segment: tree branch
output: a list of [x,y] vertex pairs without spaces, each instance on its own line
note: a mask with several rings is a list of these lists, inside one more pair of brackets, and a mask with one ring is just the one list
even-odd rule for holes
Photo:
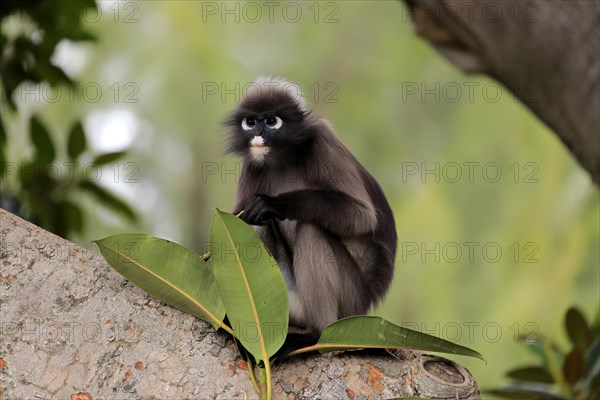
[[597,185],[600,181],[600,2],[592,0],[505,0],[404,0],[410,10],[417,34],[427,40],[444,56],[466,72],[487,74],[496,79],[509,89],[555,132],[568,149],[589,173]]
[[[0,209],[0,339],[0,398],[13,399],[34,398],[67,398],[80,392],[89,394],[93,398],[115,399],[140,398],[148,399],[215,398],[258,398],[247,372],[247,366],[226,334],[216,331],[208,324],[154,300],[110,268],[98,254],[94,246],[86,246],[89,250],[60,238]],[[345,353],[296,357],[273,366],[274,399],[330,398],[337,399],[369,396],[373,398],[410,397],[419,396],[435,398],[479,399],[478,388],[468,371],[451,361],[414,352],[400,351],[395,353],[354,351]]]

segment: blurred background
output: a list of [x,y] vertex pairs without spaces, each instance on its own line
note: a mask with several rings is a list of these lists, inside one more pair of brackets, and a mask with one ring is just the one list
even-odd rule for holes
[[[375,313],[404,326],[432,334],[481,351],[489,362],[456,358],[472,372],[482,388],[505,384],[504,372],[517,365],[530,363],[534,357],[521,343],[537,334],[552,337],[563,347],[567,343],[562,316],[572,304],[593,320],[600,296],[599,196],[587,173],[577,165],[560,141],[502,86],[487,77],[463,75],[414,34],[408,11],[400,1],[229,2],[165,1],[82,1],[74,16],[60,11],[59,2],[49,2],[30,15],[4,12],[2,23],[3,69],[1,151],[1,206],[80,244],[117,233],[142,232],[169,239],[204,252],[214,206],[230,211],[240,165],[236,158],[224,155],[224,131],[220,123],[256,77],[263,75],[281,76],[301,86],[309,108],[329,119],[345,144],[380,182],[394,211],[399,237],[395,279],[387,297]],[[21,64],[12,60],[30,53]]]

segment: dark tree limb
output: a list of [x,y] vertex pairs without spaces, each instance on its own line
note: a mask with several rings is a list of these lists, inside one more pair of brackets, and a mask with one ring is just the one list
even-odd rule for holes
[[498,80],[509,89],[555,132],[579,162],[589,173],[596,184],[600,184],[600,1],[594,0],[404,0],[410,10],[417,34],[430,42],[441,54],[468,73],[485,73]]
[[[231,340],[204,322],[154,300],[115,272],[95,253],[58,237],[0,209],[0,398],[10,400],[30,398],[50,399],[59,398],[66,399],[80,392],[89,394],[93,399],[178,399],[187,398],[242,399],[246,393],[251,400],[258,397],[253,389],[244,364]],[[273,371],[274,399],[321,399],[419,397],[442,399],[480,399],[477,385],[466,369],[446,359],[408,351],[371,353],[356,351],[345,353],[297,357],[275,365]]]

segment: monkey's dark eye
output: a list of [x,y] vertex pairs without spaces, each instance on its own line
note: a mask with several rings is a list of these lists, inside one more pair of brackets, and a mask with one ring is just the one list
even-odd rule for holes
[[270,116],[265,118],[265,121],[268,126],[273,129],[278,129],[282,126],[283,122],[282,119],[276,116]]
[[243,119],[241,124],[242,128],[246,131],[252,130],[255,127],[256,123],[256,119],[252,117],[248,117]]

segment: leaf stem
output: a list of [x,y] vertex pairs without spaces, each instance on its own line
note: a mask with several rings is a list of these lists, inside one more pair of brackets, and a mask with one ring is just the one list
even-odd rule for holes
[[254,388],[258,395],[261,395],[261,390],[257,383],[256,378],[254,373],[254,369],[255,365],[250,355],[237,338],[234,338],[234,342],[239,353],[242,358],[245,362],[250,378]]
[[316,344],[314,345],[298,349],[295,350],[287,354],[286,357],[294,356],[297,355],[310,352],[312,351],[316,351],[322,346],[318,344]]
[[266,398],[266,389],[265,385],[266,375],[265,368],[259,366],[259,368],[260,374],[259,372],[260,380],[261,396],[261,400],[265,400]]
[[219,327],[220,328],[221,328],[230,334],[235,338],[237,338],[237,336],[235,334],[235,333],[232,328],[231,328],[222,321],[219,321],[215,320],[215,321]]
[[250,379],[256,392],[260,395],[261,394],[260,387],[259,387],[254,374],[254,368],[252,364],[249,360],[246,360],[247,369],[250,377]]
[[265,365],[266,379],[266,386],[267,394],[266,392],[267,398],[266,396],[267,400],[271,400],[272,398],[272,383],[270,365],[270,361],[268,358],[265,360],[263,360]]

